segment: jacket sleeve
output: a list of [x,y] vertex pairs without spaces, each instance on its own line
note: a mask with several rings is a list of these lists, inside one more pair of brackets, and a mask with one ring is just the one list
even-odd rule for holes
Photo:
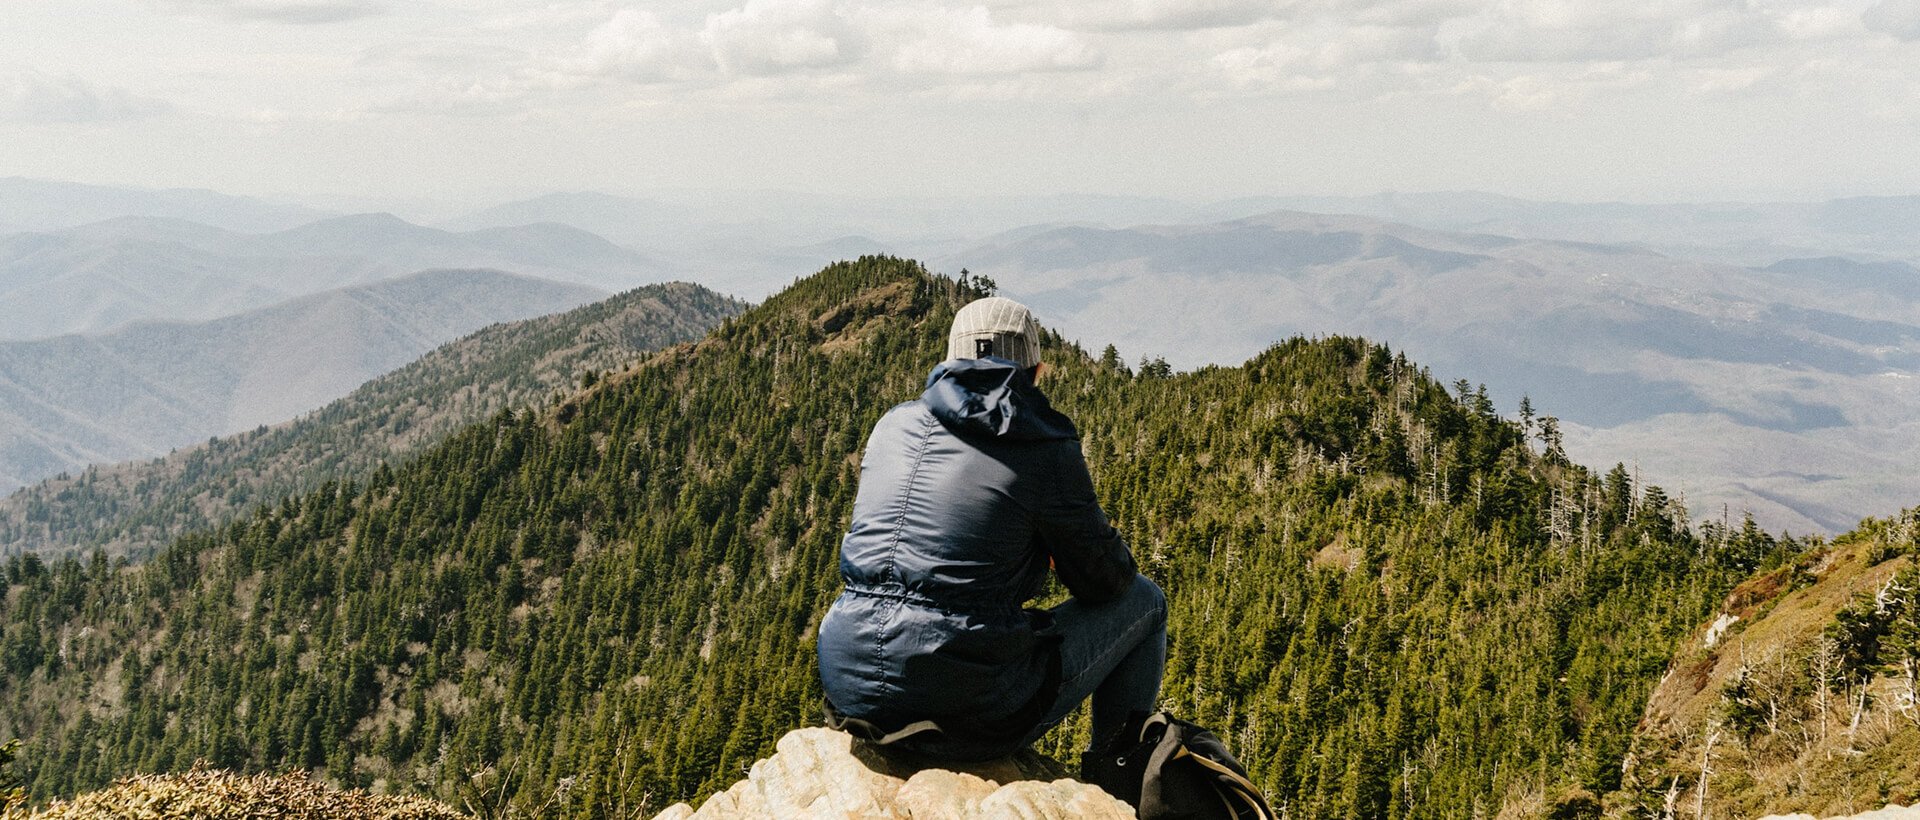
[[1085,461],[1077,440],[1060,443],[1056,465],[1056,480],[1036,510],[1036,526],[1061,580],[1076,599],[1098,603],[1116,598],[1126,590],[1137,573],[1136,566],[1127,544],[1113,528],[1099,506]]

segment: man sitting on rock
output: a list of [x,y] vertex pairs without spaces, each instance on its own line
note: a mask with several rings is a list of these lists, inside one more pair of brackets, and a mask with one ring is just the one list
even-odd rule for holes
[[[867,444],[851,524],[840,549],[844,589],[821,623],[818,653],[830,724],[869,740],[944,760],[980,760],[1011,754],[1037,739],[1091,695],[1093,740],[1115,732],[1132,712],[1154,709],[1165,659],[1166,600],[1158,586],[1137,572],[1131,554],[1098,505],[1073,423],[1038,390],[1040,331],[1026,306],[991,296],[958,311],[949,336],[948,359],[934,368],[919,399],[894,407],[878,422]],[[1022,609],[1041,589],[1051,568],[1073,597],[1048,611]]]

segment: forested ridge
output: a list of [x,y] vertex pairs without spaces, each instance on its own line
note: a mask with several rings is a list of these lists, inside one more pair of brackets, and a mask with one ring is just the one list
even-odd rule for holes
[[[308,766],[345,785],[459,798],[480,784],[519,810],[627,818],[722,789],[787,730],[819,720],[811,634],[838,588],[836,549],[850,505],[863,437],[885,408],[918,395],[925,372],[941,358],[952,311],[982,292],[977,282],[931,276],[913,262],[870,256],[808,277],[710,335],[537,411],[503,412],[365,480],[334,482],[213,531],[185,537],[144,565],[15,557],[5,566],[0,736],[21,736],[27,786],[39,798],[100,786],[119,773],[187,768],[196,758],[244,771]],[[1617,787],[1633,726],[1675,646],[1742,576],[1782,557],[1783,544],[1726,526],[1689,530],[1672,500],[1617,469],[1603,475],[1567,463],[1551,419],[1502,420],[1481,390],[1443,387],[1402,356],[1358,339],[1286,340],[1241,366],[1175,374],[1154,362],[1134,374],[1110,351],[1098,358],[1050,337],[1045,390],[1079,424],[1102,501],[1172,605],[1167,705],[1226,736],[1276,803],[1297,817],[1485,817],[1511,805],[1581,817]],[[1055,753],[1078,748],[1083,716],[1044,743]]]
[[155,459],[95,467],[30,486],[0,500],[0,555],[33,550],[45,556],[99,550],[140,558],[185,533],[217,525],[255,505],[310,491],[328,479],[362,476],[384,461],[403,457],[495,412],[541,401],[556,391],[572,391],[584,375],[617,368],[649,351],[701,338],[722,320],[745,309],[745,304],[686,282],[641,287],[562,313],[490,326],[444,346],[291,423],[226,436]]

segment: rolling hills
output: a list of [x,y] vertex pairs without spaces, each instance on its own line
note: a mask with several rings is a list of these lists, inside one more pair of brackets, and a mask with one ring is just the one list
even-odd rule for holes
[[1833,533],[1920,496],[1920,480],[1908,466],[1920,459],[1920,271],[1894,262],[1869,264],[1834,258],[1791,259],[1758,269],[1691,261],[1633,247],[1435,231],[1361,217],[1280,212],[1227,222],[1114,229],[1067,227],[1016,232],[940,260],[942,267],[986,273],[1071,338],[1114,342],[1131,356],[1164,356],[1179,368],[1238,361],[1290,334],[1354,334],[1391,341],[1436,371],[1490,385],[1503,405],[1514,406],[1523,395],[1559,411],[1573,456],[1602,464],[1623,462],[1671,480],[1698,516],[1751,512],[1768,528]]
[[43,481],[0,499],[0,555],[31,551],[52,555],[102,549],[113,555],[146,555],[185,533],[217,525],[253,504],[308,491],[328,480],[362,476],[384,462],[399,460],[458,429],[500,412],[534,404],[575,388],[585,375],[619,370],[658,348],[697,339],[745,306],[694,285],[673,283],[643,287],[565,312],[496,324],[444,345],[291,422],[217,438],[154,459],[88,467],[74,475]]
[[297,298],[278,305],[200,323],[145,323],[107,334],[0,343],[0,493],[87,464],[151,457],[216,436],[283,421],[319,406],[445,342],[489,324],[564,310],[605,296],[592,288],[484,270],[439,270]]
[[399,277],[427,269],[486,268],[613,291],[668,278],[660,262],[581,230],[555,224],[537,224],[455,233],[418,226],[384,213],[328,218],[269,233],[241,233],[176,219],[128,216],[59,230],[0,235],[0,340],[20,340],[115,329],[139,320],[202,321],[274,304],[293,297]]
[[250,197],[235,196],[202,189],[142,189],[16,177],[0,178],[0,232],[50,231],[127,216],[191,221],[239,232],[270,232],[286,229],[334,215],[320,210]]

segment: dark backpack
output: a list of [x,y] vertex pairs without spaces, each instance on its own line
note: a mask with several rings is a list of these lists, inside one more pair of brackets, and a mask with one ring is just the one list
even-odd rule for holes
[[1082,778],[1133,806],[1142,820],[1275,820],[1276,816],[1241,765],[1211,731],[1160,711],[1151,715],[1137,714],[1103,747],[1082,754]]

